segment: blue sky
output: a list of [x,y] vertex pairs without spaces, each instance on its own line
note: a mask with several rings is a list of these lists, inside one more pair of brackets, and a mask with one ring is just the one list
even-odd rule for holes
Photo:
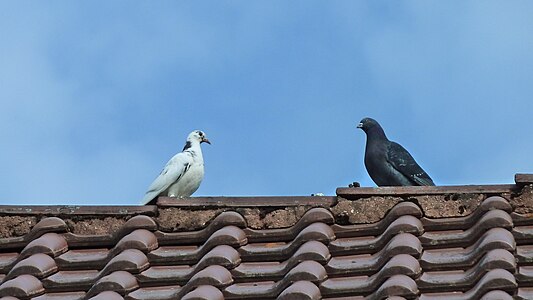
[[207,175],[196,195],[307,195],[318,192],[333,195],[336,188],[358,180],[363,186],[374,186],[363,165],[365,134],[354,127],[366,115],[379,120],[389,137],[406,147],[438,185],[512,183],[515,172],[533,172],[533,54],[533,1],[316,1],[60,1],[48,2],[0,1],[0,139],[0,204],[106,204],[125,205],[138,203],[146,189],[170,157],[182,149],[187,135],[193,129],[203,129],[213,143],[203,147]]

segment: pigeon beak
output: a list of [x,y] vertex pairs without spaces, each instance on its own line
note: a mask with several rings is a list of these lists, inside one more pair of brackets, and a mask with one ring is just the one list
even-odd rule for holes
[[363,127],[363,123],[358,123],[356,127],[362,129]]
[[202,141],[203,142],[205,142],[211,145],[211,143],[207,138],[203,138]]

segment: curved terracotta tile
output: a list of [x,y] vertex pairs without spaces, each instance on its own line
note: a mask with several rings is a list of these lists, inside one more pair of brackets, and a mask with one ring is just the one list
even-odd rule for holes
[[47,292],[66,292],[85,291],[90,289],[92,285],[96,282],[99,274],[98,270],[74,270],[72,271],[60,271],[52,275],[42,279],[42,283]]
[[185,284],[195,274],[211,265],[218,265],[230,269],[236,267],[240,262],[240,258],[238,252],[232,247],[225,245],[219,245],[203,256],[198,264],[191,266],[187,265],[169,266],[153,266],[137,276],[137,278],[141,285],[146,286],[169,284]]
[[275,292],[276,283],[269,281],[260,281],[262,282],[239,283],[231,285],[227,287],[222,291],[225,299],[267,299],[276,298]]
[[261,299],[268,298],[276,298],[288,287],[295,282],[303,280],[306,281],[313,281],[317,282],[322,281],[327,277],[326,273],[322,265],[314,261],[306,261],[299,264],[288,272],[286,276],[277,282],[268,281],[264,281],[234,284],[223,290],[224,295],[226,299],[253,299],[257,298]]
[[119,293],[112,291],[104,291],[88,299],[91,300],[122,300],[124,299]]
[[406,254],[419,257],[422,252],[422,247],[418,238],[411,234],[405,233],[401,233],[393,237],[384,248],[378,252],[371,255],[364,254],[332,257],[325,267],[330,276],[344,276],[367,275],[371,275],[379,271],[385,264],[388,260],[397,255],[402,254]]
[[[512,231],[518,245],[532,245],[533,243],[533,223],[532,225],[522,226],[518,226],[514,227]],[[530,219],[532,219],[531,216]]]
[[423,233],[421,221],[412,216],[407,215],[400,217],[391,223],[389,227],[380,235],[376,237],[371,236],[365,237],[343,238],[339,238],[331,242],[328,247],[333,256],[346,255],[361,254],[365,253],[370,254],[380,251],[393,236],[403,233],[410,233],[416,235]]
[[133,275],[125,271],[117,271],[101,278],[91,287],[87,293],[87,297],[92,297],[96,295],[105,291],[113,291],[118,293],[121,295],[125,295],[131,291],[137,289],[138,287],[137,281]]
[[524,226],[533,225],[533,221],[531,217],[531,214],[522,214],[514,212],[513,212],[511,213],[510,214],[512,219],[515,226]]
[[121,237],[135,229],[145,229],[150,231],[154,231],[157,230],[158,226],[154,219],[151,217],[144,215],[136,215],[126,221],[126,222],[123,226],[124,229],[128,229],[130,230],[123,235]]
[[296,262],[300,262],[306,260],[311,260],[316,261],[322,264],[326,264],[331,257],[329,250],[326,245],[318,241],[312,240],[314,241],[308,241],[299,247],[293,255],[289,260],[293,260]]
[[56,262],[60,270],[69,270],[102,269],[107,263],[110,258],[110,253],[108,249],[84,249],[70,250],[64,253],[56,258]]
[[424,270],[436,271],[468,268],[476,264],[481,257],[487,252],[494,249],[501,249],[514,252],[516,245],[513,235],[507,230],[500,228],[492,228],[485,233],[475,244],[466,248],[452,248],[433,250],[427,250],[423,252],[420,259],[420,263]]
[[0,244],[4,250],[11,249],[19,249],[25,247],[28,243],[44,234],[53,232],[58,233],[62,233],[67,231],[68,227],[65,222],[61,219],[56,217],[48,217],[44,218],[35,225],[31,229],[26,235],[18,237],[6,238],[0,238]]
[[31,275],[22,275],[13,279],[3,282],[0,286],[0,297],[11,296],[25,299],[37,296],[41,294],[45,291],[40,281],[35,277]]
[[459,293],[455,292],[432,294],[422,294],[420,298],[422,300],[427,300],[432,299],[436,300],[440,299],[453,300],[460,300],[479,299],[488,293],[493,290],[515,290],[517,286],[514,276],[506,270],[496,269],[488,272],[478,281],[474,287],[465,293]]
[[170,233],[159,231],[155,232],[156,235],[161,246],[173,245],[202,244],[215,232],[224,227],[229,226],[235,226],[240,228],[244,228],[247,226],[244,217],[240,214],[234,211],[227,211],[219,214],[208,224],[206,228],[197,231],[179,232],[174,232]]
[[375,223],[369,224],[345,225],[341,225],[335,224],[331,226],[338,238],[365,236],[376,236],[381,234],[397,219],[403,216],[408,215],[412,216],[418,219],[423,215],[421,209],[415,204],[411,202],[400,202],[393,207],[385,216],[383,219]]
[[[96,269],[100,270],[106,267],[111,269],[105,272],[107,274],[114,271],[111,266],[107,266],[112,260],[114,265],[119,260],[127,254],[135,253],[134,257],[130,257],[135,261],[144,261],[144,252],[152,248],[157,246],[157,242],[152,238],[155,238],[151,232],[143,230],[133,232],[122,240],[121,244],[111,250],[103,249],[87,249],[71,250],[63,254],[56,258],[56,262],[61,270],[78,269]],[[129,267],[145,269],[144,262],[142,262],[136,267],[134,265],[130,265]],[[126,251],[128,250],[137,250],[135,251]],[[138,241],[134,239],[139,238]]]
[[11,253],[0,253],[0,274],[7,274],[11,269],[18,259],[19,253],[13,252]]
[[526,264],[530,264],[533,260],[533,245],[525,245],[523,246],[517,246],[516,255],[517,261],[519,265]]
[[218,245],[202,257],[198,263],[194,266],[195,272],[205,268],[211,265],[219,265],[224,267],[228,269],[232,269],[239,265],[241,261],[240,255],[236,249],[227,245]]
[[68,247],[66,240],[60,235],[56,233],[47,233],[30,242],[22,251],[19,257],[19,260],[23,259],[34,254],[41,253],[49,255],[55,257],[67,251]]
[[474,266],[465,272],[460,270],[453,272],[449,271],[433,272],[425,272],[417,281],[419,289],[424,293],[429,292],[466,291],[470,289],[489,271],[493,269],[503,269],[508,270],[514,273],[516,266],[516,262],[513,254],[506,250],[500,249],[495,249],[490,251]]
[[181,299],[185,295],[201,285],[210,285],[218,288],[222,288],[227,286],[233,283],[233,280],[229,271],[225,268],[221,266],[213,265],[214,266],[209,266],[203,270],[197,273],[183,286],[181,290],[177,293],[176,298]]
[[202,246],[201,248],[202,253],[206,253],[216,246],[219,245],[228,245],[236,247],[243,245],[247,243],[247,239],[246,235],[242,229],[238,227],[234,226],[225,226],[212,234]]
[[295,281],[306,281],[321,282],[327,278],[327,274],[323,266],[317,262],[313,261],[304,261],[299,264],[290,270],[281,281],[297,282]]
[[191,285],[192,286],[197,287],[201,285],[212,285],[218,287],[229,285],[233,282],[231,275],[227,269],[221,266],[213,265],[206,268],[193,275],[189,281],[184,287]]
[[108,275],[113,272],[118,271],[125,271],[136,274],[141,272],[149,267],[148,259],[145,254],[141,251],[137,249],[126,249],[116,256],[112,258],[100,272],[98,277],[100,278]]
[[8,296],[0,298],[0,300],[19,300],[18,298],[10,296]]
[[117,245],[120,241],[122,239],[134,231],[141,229],[151,231],[157,230],[157,224],[151,217],[143,215],[138,215],[131,218],[116,232],[112,234],[95,235],[75,234],[70,232],[64,234],[64,236],[71,248],[76,247],[89,247],[93,248],[106,247],[111,248]]
[[119,240],[114,248],[111,252],[117,254],[127,249],[137,249],[147,253],[157,248],[158,248],[158,242],[156,236],[151,232],[145,229],[136,229],[127,235],[123,237]]
[[314,284],[308,281],[297,281],[284,290],[277,298],[279,300],[289,300],[293,299],[310,300],[317,300],[321,299],[320,289]]
[[151,287],[141,288],[131,292],[127,296],[127,300],[155,300],[153,299],[162,300],[172,300],[179,299],[177,296],[181,290],[180,286],[173,285],[171,286]]
[[240,282],[263,281],[271,280],[276,281],[281,280],[292,269],[298,264],[303,261],[316,261],[321,264],[326,264],[330,257],[329,251],[325,245],[316,241],[309,241],[303,245],[288,259],[282,262],[274,262],[242,263],[235,268],[231,270],[232,276]]
[[519,290],[518,291],[516,295],[515,299],[524,300],[528,300],[533,299],[533,287],[521,287],[517,289]]
[[[369,277],[367,276],[331,278],[321,283],[320,288],[324,296],[362,295],[366,295],[379,290],[388,280],[388,278],[392,278],[398,275],[417,277],[421,270],[418,260],[409,255],[401,254],[394,257],[377,273]],[[416,282],[414,286],[416,287]]]
[[85,292],[79,292],[81,291],[76,292],[56,293],[48,293],[48,290],[47,293],[37,297],[32,298],[32,300],[84,300],[85,298]]
[[252,243],[281,242],[293,241],[299,233],[307,227],[314,223],[334,224],[334,219],[333,214],[328,210],[324,208],[312,208],[305,213],[297,222],[296,224],[288,228],[258,230],[247,228],[243,229],[248,238],[248,241]]
[[426,231],[445,230],[465,230],[473,226],[483,215],[492,210],[501,210],[511,214],[512,209],[511,205],[505,198],[498,196],[493,196],[486,199],[477,207],[473,213],[465,217],[443,218],[436,219],[424,218],[421,219],[422,222]]
[[66,223],[61,219],[57,217],[47,217],[42,219],[32,228],[30,232],[27,236],[27,240],[32,240],[40,236],[45,233],[52,232],[60,233],[68,231],[68,227]]
[[240,247],[238,250],[242,258],[243,262],[260,261],[281,261],[286,260],[291,257],[296,250],[302,245],[310,240],[317,241],[321,241],[327,243],[335,238],[332,231],[328,225],[321,223],[313,223],[300,232],[296,238],[292,241],[287,243],[281,242],[250,244]]
[[441,247],[444,245],[447,247],[455,247],[459,246],[464,247],[471,245],[475,241],[484,233],[491,228],[496,228],[500,227],[509,229],[513,227],[513,222],[508,213],[502,210],[491,210],[482,215],[481,217],[473,226],[463,231],[441,231],[425,232],[420,238],[423,246],[428,249]]
[[503,291],[499,290],[493,290],[495,291],[491,291],[482,296],[480,300],[496,300],[494,299],[503,300],[513,300],[513,297],[507,293]]
[[184,296],[183,296],[182,300],[224,300],[224,297],[221,291],[215,287],[208,285],[203,285],[198,287],[194,290],[188,293]]
[[418,289],[413,279],[404,275],[396,275],[386,280],[374,293],[369,295],[364,299],[369,300],[375,300],[382,299],[390,297],[403,297],[411,299],[417,297],[418,293]]
[[193,246],[164,246],[148,253],[149,262],[153,265],[171,265],[178,261],[184,264],[196,264],[201,258],[218,245],[226,245],[238,247],[246,242],[246,237],[240,228],[233,226],[227,226],[217,231],[207,240],[205,244],[199,247]]
[[26,258],[18,262],[9,272],[4,280],[9,280],[15,277],[25,274],[32,275],[38,278],[43,278],[57,271],[57,267],[55,261],[50,256],[41,253],[37,253]]

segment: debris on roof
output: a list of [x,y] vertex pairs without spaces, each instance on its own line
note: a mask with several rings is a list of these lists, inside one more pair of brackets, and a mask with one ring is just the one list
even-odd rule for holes
[[287,197],[218,197],[174,199],[161,197],[156,204],[140,207],[42,206],[0,206],[0,299],[83,299],[382,299],[390,297],[396,299],[533,299],[533,176],[519,173],[513,185],[416,187],[338,188],[337,196]]

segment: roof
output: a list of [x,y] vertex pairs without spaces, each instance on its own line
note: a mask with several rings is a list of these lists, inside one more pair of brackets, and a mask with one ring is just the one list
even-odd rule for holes
[[417,187],[339,188],[336,196],[296,197],[221,197],[174,199],[160,197],[154,206],[0,206],[0,299],[203,299],[514,299],[533,299],[533,175],[517,174],[513,185]]

